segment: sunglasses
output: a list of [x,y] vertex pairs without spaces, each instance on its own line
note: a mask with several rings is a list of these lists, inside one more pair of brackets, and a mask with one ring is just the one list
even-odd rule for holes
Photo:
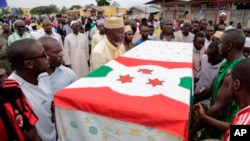
[[46,58],[47,56],[46,52],[44,51],[40,56],[34,57],[27,59],[28,60],[33,60],[41,58]]

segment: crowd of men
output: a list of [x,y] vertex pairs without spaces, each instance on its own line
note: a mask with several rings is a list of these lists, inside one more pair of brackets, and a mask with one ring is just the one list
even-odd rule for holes
[[248,71],[250,68],[250,59],[248,59],[250,52],[250,27],[246,27],[238,29],[232,25],[225,24],[226,15],[223,11],[219,17],[219,23],[211,25],[204,19],[197,21],[186,20],[181,23],[178,28],[174,29],[174,20],[162,17],[157,22],[151,14],[148,19],[144,18],[139,22],[135,20],[116,16],[105,18],[99,18],[94,20],[90,18],[64,17],[58,16],[55,18],[50,18],[46,16],[41,16],[40,19],[32,19],[28,17],[21,19],[3,19],[1,23],[0,46],[0,130],[2,140],[37,141],[54,141],[58,138],[56,131],[53,98],[55,93],[118,56],[148,40],[174,42],[184,42],[193,44],[193,65],[194,87],[194,108],[190,113],[192,117],[189,133],[189,140],[215,139],[223,140],[229,140],[229,124],[250,124],[250,81],[250,74]]

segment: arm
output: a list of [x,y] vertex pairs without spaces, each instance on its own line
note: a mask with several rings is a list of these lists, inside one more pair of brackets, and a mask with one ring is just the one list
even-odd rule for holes
[[[208,110],[206,114],[211,117],[212,117],[216,118],[221,112],[224,108],[225,108],[233,101],[233,97],[230,91],[229,86],[229,85],[231,78],[230,76],[225,77],[225,78],[221,87],[217,93],[217,96],[214,105]],[[204,124],[210,125],[210,122],[205,121],[207,120],[201,120],[203,121],[199,121],[190,131],[190,136],[198,131],[204,127]],[[225,127],[218,128],[216,125],[216,127],[217,129],[223,131],[221,132],[225,132]]]
[[226,122],[220,121],[214,118],[207,115],[204,111],[204,109],[200,103],[199,103],[195,105],[194,108],[194,112],[196,116],[196,118],[197,116],[199,120],[203,121],[208,125],[214,127],[222,132],[226,132],[230,125],[230,124]]
[[221,87],[218,91],[217,93],[217,97],[216,97],[214,105],[207,111],[207,115],[214,117],[217,117],[221,112],[221,111],[230,105],[230,104],[234,99],[232,94],[229,88],[229,86],[231,79],[230,75],[229,75],[225,77]]

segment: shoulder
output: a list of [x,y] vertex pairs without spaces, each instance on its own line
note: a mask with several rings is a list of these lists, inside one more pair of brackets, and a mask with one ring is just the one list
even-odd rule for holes
[[94,48],[93,53],[100,53],[107,47],[106,42],[107,41],[103,40],[97,44]]
[[2,87],[5,88],[13,87],[20,88],[20,86],[17,81],[16,81],[13,79],[7,78],[7,80],[6,78]]

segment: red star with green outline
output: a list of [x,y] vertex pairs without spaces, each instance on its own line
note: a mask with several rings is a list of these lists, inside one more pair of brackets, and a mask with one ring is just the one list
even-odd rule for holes
[[141,72],[145,74],[151,74],[153,70],[147,69],[139,69],[138,73],[139,72]]
[[165,81],[161,81],[157,78],[155,79],[149,79],[149,82],[146,84],[150,84],[154,87],[159,85],[163,85],[161,84]]
[[133,78],[135,77],[131,77],[128,73],[127,75],[120,75],[120,78],[117,80],[120,81],[122,83],[131,83]]

